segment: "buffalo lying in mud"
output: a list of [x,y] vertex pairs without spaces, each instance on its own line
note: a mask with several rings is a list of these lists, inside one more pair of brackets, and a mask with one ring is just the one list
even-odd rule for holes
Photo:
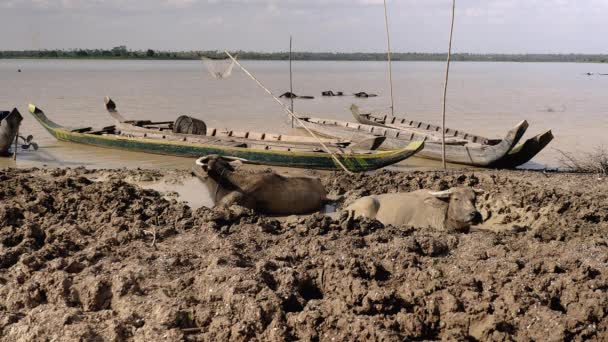
[[481,216],[475,207],[476,195],[484,192],[468,187],[458,187],[443,191],[435,192],[427,190],[422,190],[406,193],[397,193],[367,196],[359,199],[345,209],[353,215],[377,219],[385,225],[406,225],[418,227],[429,227],[442,230],[462,232],[467,232],[472,224],[481,223]]
[[286,177],[273,172],[253,173],[239,172],[236,168],[242,163],[237,160],[232,160],[216,155],[210,155],[197,159],[193,172],[207,187],[216,206],[230,206],[236,204],[264,214],[281,216],[288,215],[309,214],[320,210],[328,200],[326,191],[319,179],[307,177]]

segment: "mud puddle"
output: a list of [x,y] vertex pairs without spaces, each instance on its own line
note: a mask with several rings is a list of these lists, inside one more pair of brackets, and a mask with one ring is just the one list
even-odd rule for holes
[[206,207],[210,208],[214,206],[212,196],[207,187],[203,184],[195,177],[185,178],[179,181],[174,182],[163,180],[156,182],[140,182],[136,184],[144,188],[154,190],[160,192],[166,199],[174,199],[178,201],[185,202],[193,209],[197,209],[202,207]]

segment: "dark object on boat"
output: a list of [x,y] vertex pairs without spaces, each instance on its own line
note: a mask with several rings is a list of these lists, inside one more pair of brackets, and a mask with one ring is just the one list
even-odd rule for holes
[[355,93],[354,96],[360,98],[364,98],[375,97],[378,95],[374,94],[369,94],[365,92],[357,92],[359,93]]
[[[342,170],[332,155],[321,150],[317,147],[291,144],[273,145],[260,142],[232,140],[215,136],[210,136],[211,131],[207,136],[197,136],[158,131],[138,127],[141,131],[133,130],[127,133],[120,131],[109,133],[94,132],[76,133],[49,120],[41,109],[30,103],[28,108],[33,117],[52,135],[59,140],[102,147],[184,157],[197,157],[213,154],[230,157],[238,158],[247,163],[289,167],[297,167],[313,169]],[[416,141],[397,151],[385,151],[381,152],[371,151],[360,152],[336,149],[334,155],[347,169],[353,172],[362,172],[374,170],[385,167],[409,158],[424,147],[424,142]]]
[[585,75],[590,76],[594,75],[594,73],[588,72],[586,73],[585,74]]
[[[383,116],[374,115],[370,113],[366,114],[360,114],[358,106],[352,105],[351,110],[355,120],[363,124],[377,126],[404,131],[406,133],[410,132],[415,132],[419,134],[426,134],[431,137],[431,141],[427,140],[427,143],[440,141],[441,137],[441,127],[427,123],[410,120],[403,118]],[[528,139],[523,143],[513,147],[504,157],[489,164],[483,166],[491,168],[513,168],[525,164],[533,158],[553,140],[553,136],[551,130],[545,132]],[[460,130],[446,128],[445,132],[447,143],[453,141],[462,143],[466,146],[472,145],[469,143],[478,144],[482,146],[493,146],[500,143],[501,139],[493,139],[473,134]],[[427,144],[427,149],[429,149],[430,144]]]
[[12,145],[14,144],[16,135],[18,134],[18,130],[20,125],[23,118],[19,112],[15,107],[12,111],[0,111],[0,156],[8,157],[13,154],[9,152]]
[[341,91],[334,92],[331,90],[327,91],[324,91],[322,92],[322,96],[342,96],[345,94]]
[[298,95],[291,92],[286,92],[279,96],[281,98],[286,97],[284,98],[295,99],[295,98],[302,99],[314,99],[314,96],[298,96]]
[[184,115],[182,115],[176,119],[173,125],[173,133],[189,134],[196,135],[206,135],[207,129],[206,124],[201,120]]
[[21,69],[18,69],[17,72],[20,73],[22,72]]

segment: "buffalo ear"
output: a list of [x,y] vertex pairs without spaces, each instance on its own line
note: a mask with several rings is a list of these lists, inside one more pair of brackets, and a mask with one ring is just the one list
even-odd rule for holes
[[433,192],[434,191],[429,192],[430,195],[436,198],[441,199],[449,199],[453,191],[450,188],[449,190]]
[[208,171],[208,167],[207,162],[209,158],[206,156],[204,157],[200,157],[202,158],[197,159],[195,163],[199,166],[206,172]]
[[447,203],[446,199],[442,199],[434,197],[428,197],[424,199],[425,206],[426,205],[436,208],[445,208],[445,206]]
[[198,158],[195,163],[200,166],[202,166],[206,164],[209,158],[207,157],[209,156],[205,156],[205,157]]

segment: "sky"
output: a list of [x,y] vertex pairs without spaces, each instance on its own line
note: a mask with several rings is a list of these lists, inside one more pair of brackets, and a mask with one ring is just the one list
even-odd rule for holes
[[[146,49],[165,50],[211,50],[284,51],[288,49],[289,35],[294,36],[294,50],[301,51],[360,52],[382,52],[386,50],[383,0],[0,0],[0,50],[106,48],[122,45],[134,50]],[[457,0],[453,49],[457,52],[486,53],[608,53],[608,0]],[[392,46],[394,52],[447,52],[452,0],[387,0]]]

